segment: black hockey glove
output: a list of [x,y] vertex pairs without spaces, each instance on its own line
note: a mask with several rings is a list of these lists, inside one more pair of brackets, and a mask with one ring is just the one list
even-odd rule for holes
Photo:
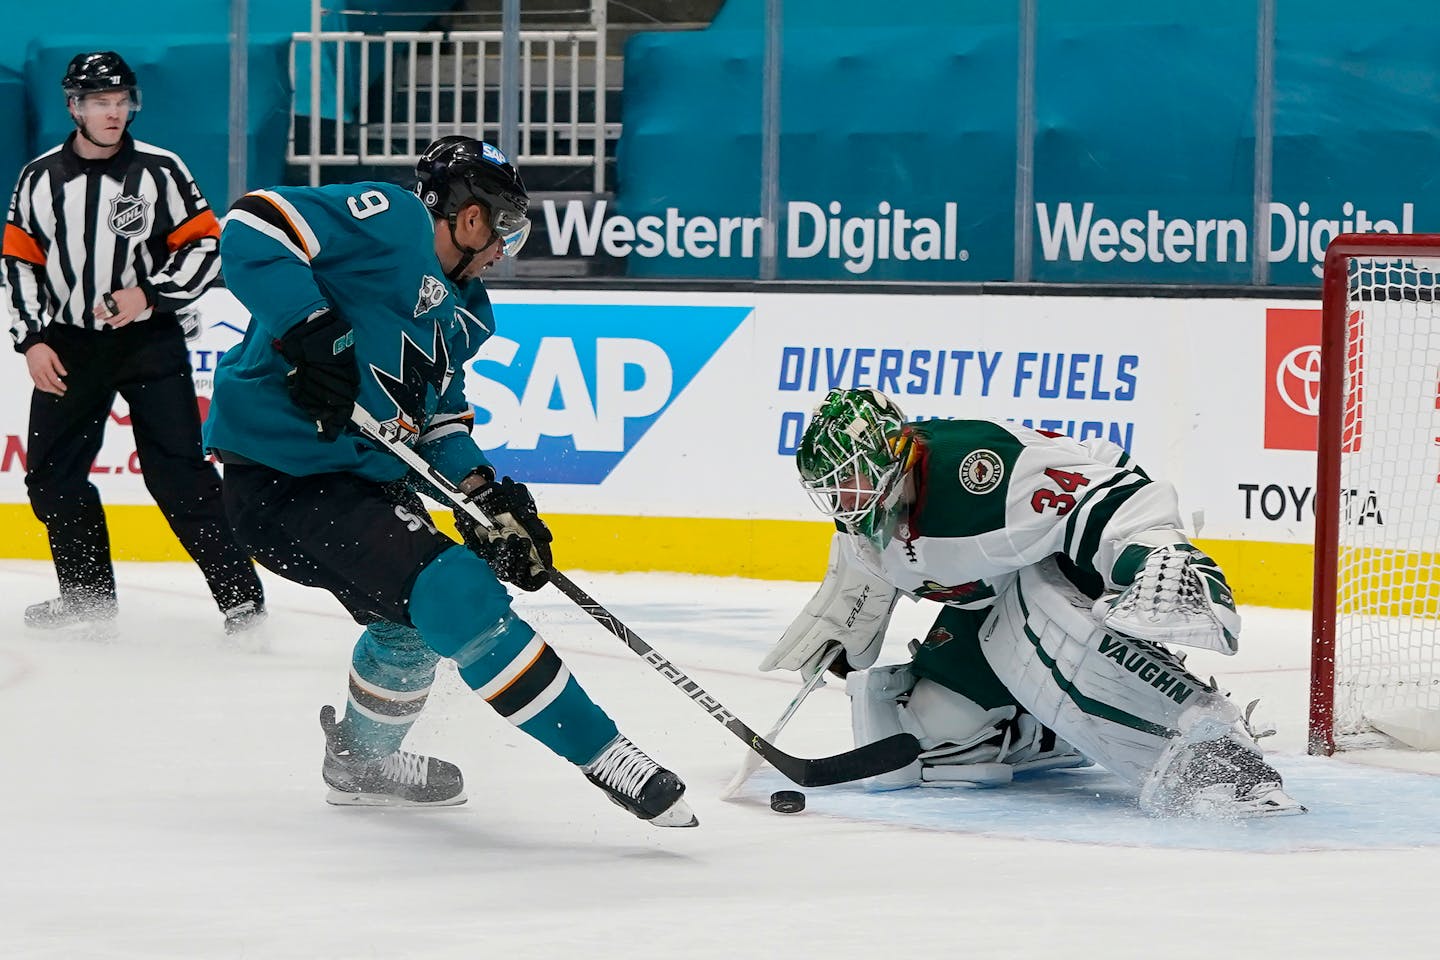
[[462,510],[455,510],[455,521],[467,547],[487,562],[498,578],[532,593],[544,586],[550,579],[552,533],[538,515],[534,501],[526,486],[507,477],[496,483],[492,469],[482,465],[461,481],[460,486],[494,525],[488,528]]
[[360,376],[354,348],[354,335],[351,326],[326,307],[317,312],[275,341],[275,347],[292,366],[287,376],[287,387],[293,402],[313,418],[319,437],[326,441],[335,441],[349,423],[360,386]]

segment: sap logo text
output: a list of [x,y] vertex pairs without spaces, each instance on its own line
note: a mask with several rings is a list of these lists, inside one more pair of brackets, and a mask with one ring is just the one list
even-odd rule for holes
[[[543,436],[570,436],[581,450],[623,452],[626,421],[657,413],[672,396],[674,374],[668,355],[657,344],[642,339],[597,337],[594,342],[592,377],[588,377],[574,341],[568,338],[542,337],[528,366],[531,372],[522,396],[516,397],[507,390],[482,387],[476,393],[490,414],[490,422],[475,432],[483,448],[504,444],[511,450],[535,450]],[[509,366],[515,363],[521,344],[500,336],[487,341],[484,359]],[[638,370],[638,380],[626,377]],[[559,399],[560,407],[552,406],[552,399]]]
[[501,471],[525,477],[528,482],[601,484],[675,401],[752,311],[749,307],[534,304],[496,304],[497,334],[486,341],[472,363],[467,393],[476,413],[473,437]]

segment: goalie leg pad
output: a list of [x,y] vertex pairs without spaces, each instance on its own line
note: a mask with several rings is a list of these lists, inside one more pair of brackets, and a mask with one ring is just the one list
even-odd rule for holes
[[[852,730],[857,746],[880,740],[893,735],[907,732],[900,718],[899,698],[908,694],[916,680],[909,666],[905,664],[852,672],[846,678],[846,691],[851,700]],[[867,780],[866,785],[871,790],[894,790],[918,785],[921,781],[922,762],[917,759],[909,765]]]
[[1207,717],[1227,728],[1240,722],[1239,711],[1222,695],[1184,669],[1182,661],[1157,644],[1112,635],[1098,626],[1091,611],[1092,601],[1072,585],[1051,560],[1026,569],[1000,599],[982,629],[982,650],[995,672],[1027,710],[1084,754],[1137,787],[1143,782],[1173,738],[1182,731],[1180,716],[1193,708],[1193,718]]

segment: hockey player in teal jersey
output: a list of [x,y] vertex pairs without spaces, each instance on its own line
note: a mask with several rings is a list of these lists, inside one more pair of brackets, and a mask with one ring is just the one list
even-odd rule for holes
[[[818,507],[837,522],[826,576],[818,591],[762,663],[761,669],[813,670],[830,646],[839,643],[857,744],[905,731],[917,735],[926,751],[912,766],[875,779],[875,788],[968,784],[997,785],[1028,772],[1096,762],[1136,787],[1141,808],[1151,813],[1243,817],[1304,812],[1263,758],[1248,720],[1223,693],[1189,673],[1168,643],[1234,654],[1241,624],[1224,573],[1180,531],[1177,496],[1169,484],[1153,480],[1119,447],[1098,438],[1084,443],[989,419],[907,422],[893,401],[873,389],[830,391],[802,435],[796,459],[803,484]],[[945,605],[910,663],[874,668],[894,604],[901,593]]]
[[[585,693],[554,649],[513,613],[503,580],[532,591],[549,581],[551,535],[524,484],[496,474],[470,435],[474,414],[464,394],[464,366],[495,329],[494,315],[479,274],[504,257],[516,256],[528,235],[527,195],[518,173],[497,147],[456,135],[431,143],[418,162],[415,192],[384,183],[258,190],[234,203],[221,234],[225,283],[253,316],[245,337],[218,365],[205,440],[224,465],[224,500],[238,539],[258,562],[289,580],[329,590],[365,628],[353,652],[344,718],[327,705],[320,713],[327,746],[322,770],[333,804],[453,804],[465,801],[461,773],[452,764],[399,749],[425,702],[440,656],[454,659],[461,678],[512,723],[576,766],[615,803],[658,826],[695,826],[681,780],[638,749]],[[455,512],[464,547],[434,529],[405,464],[349,427],[356,401],[395,436],[402,438],[470,496],[494,525],[489,529]]]

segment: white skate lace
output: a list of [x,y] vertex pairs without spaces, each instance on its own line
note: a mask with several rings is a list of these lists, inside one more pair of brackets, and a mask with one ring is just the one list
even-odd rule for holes
[[640,788],[658,768],[657,764],[626,739],[622,738],[615,742],[596,760],[587,766],[587,770],[609,786],[628,797],[637,798]]
[[385,778],[403,784],[427,786],[428,768],[427,758],[403,751],[398,751],[385,757],[381,763],[380,771]]

